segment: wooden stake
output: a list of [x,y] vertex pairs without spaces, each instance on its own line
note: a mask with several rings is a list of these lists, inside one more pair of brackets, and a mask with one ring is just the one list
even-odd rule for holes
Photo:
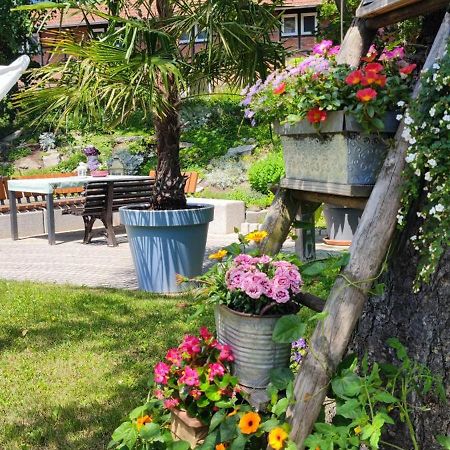
[[[288,413],[292,423],[291,437],[296,443],[299,450],[304,449],[304,440],[310,433],[321,409],[330,379],[345,352],[352,333],[365,305],[367,294],[384,260],[396,226],[396,217],[399,207],[401,194],[402,174],[408,144],[400,138],[404,125],[402,121],[396,136],[396,146],[389,153],[368,202],[350,249],[351,257],[348,265],[335,283],[324,309],[328,314],[325,319],[318,324],[312,336],[310,350],[295,381],[295,390],[296,402]],[[424,68],[430,68],[435,60],[443,55],[450,35],[450,14],[447,12],[426,62]],[[413,98],[417,97],[420,87],[419,82],[414,89]]]

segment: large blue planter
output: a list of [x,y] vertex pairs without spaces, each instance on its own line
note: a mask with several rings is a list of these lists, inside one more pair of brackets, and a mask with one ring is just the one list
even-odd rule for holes
[[120,220],[125,226],[136,271],[139,288],[144,291],[162,293],[181,292],[186,288],[176,284],[176,274],[193,277],[201,274],[204,257],[209,222],[213,220],[215,208],[211,205],[189,204],[188,209],[176,210],[153,211],[146,209],[139,209],[138,205],[128,206],[120,208]]

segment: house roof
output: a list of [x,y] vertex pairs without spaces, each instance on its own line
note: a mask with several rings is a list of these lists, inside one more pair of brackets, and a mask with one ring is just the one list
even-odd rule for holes
[[[46,21],[45,28],[48,29],[53,29],[62,27],[65,28],[73,28],[86,25],[84,14],[76,9],[70,9],[67,11],[56,11],[51,18]],[[310,8],[314,8],[321,4],[321,0],[284,0],[283,5],[276,9]],[[99,16],[90,13],[86,15],[88,20],[91,25],[100,25],[107,24],[107,20]],[[107,7],[103,7],[102,10],[107,11]],[[132,15],[133,11],[128,11],[128,13]],[[267,3],[271,3],[271,0],[266,0]]]

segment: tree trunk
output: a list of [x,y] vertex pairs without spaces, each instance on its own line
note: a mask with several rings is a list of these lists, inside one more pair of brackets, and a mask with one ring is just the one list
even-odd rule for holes
[[157,141],[157,152],[158,162],[156,170],[156,179],[152,205],[153,209],[163,210],[172,209],[181,209],[186,208],[186,199],[184,191],[185,179],[181,174],[180,168],[179,157],[180,128],[179,109],[179,94],[178,89],[172,81],[168,88],[161,87],[161,91],[166,93],[167,102],[169,106],[162,117],[156,117],[154,122],[156,131]]
[[[383,296],[370,298],[368,302],[349,350],[354,350],[361,355],[367,351],[371,361],[392,362],[395,356],[386,345],[386,340],[390,337],[396,337],[407,347],[410,358],[427,366],[437,375],[442,376],[447,395],[450,400],[450,249],[445,252],[431,283],[423,287],[417,295],[412,293],[412,283],[415,277],[418,257],[409,240],[410,236],[417,234],[420,224],[414,207],[410,214],[407,227],[398,237],[389,262],[389,269],[385,276],[386,289]],[[419,447],[424,450],[443,450],[434,438],[437,434],[450,435],[450,409],[447,404],[441,403],[435,395],[428,395],[424,398],[414,397],[410,399],[412,420],[417,436]],[[406,426],[399,421],[389,430],[384,440],[406,449],[412,448]],[[424,411],[420,410],[424,406],[430,409]]]

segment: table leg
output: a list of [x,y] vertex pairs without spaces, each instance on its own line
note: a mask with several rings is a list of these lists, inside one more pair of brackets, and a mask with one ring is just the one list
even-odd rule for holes
[[9,196],[10,218],[10,222],[11,238],[14,240],[18,240],[18,231],[17,212],[17,208],[15,191],[9,191]]
[[53,194],[48,194],[47,193],[46,198],[47,210],[46,208],[47,220],[48,242],[51,246],[55,244],[55,226],[54,207]]

